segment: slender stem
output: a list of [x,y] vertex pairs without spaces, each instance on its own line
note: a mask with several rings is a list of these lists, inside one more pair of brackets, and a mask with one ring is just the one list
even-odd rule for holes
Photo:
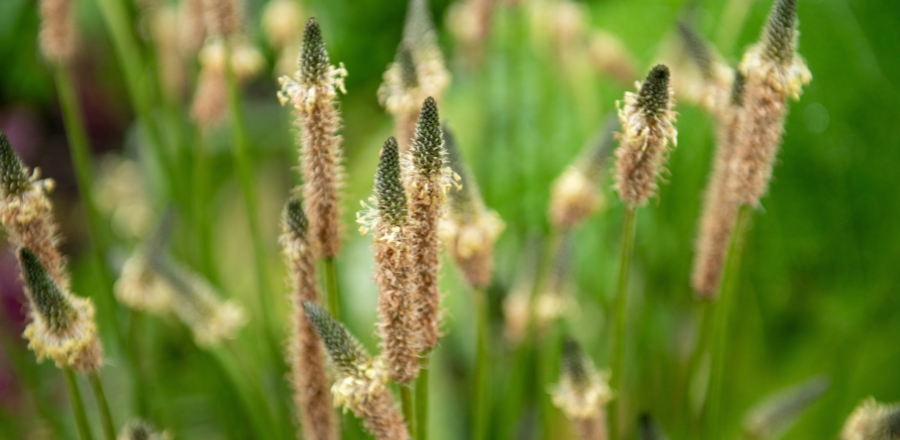
[[275,435],[273,418],[268,405],[268,400],[263,393],[261,385],[258,381],[258,375],[248,371],[241,371],[234,359],[242,358],[235,350],[233,345],[229,345],[230,350],[223,348],[213,348],[210,352],[222,368],[242,403],[254,429],[256,437],[269,439],[284,438]]
[[123,339],[122,332],[115,318],[116,303],[112,294],[113,276],[107,263],[106,248],[103,243],[99,214],[93,201],[92,180],[93,173],[90,158],[89,144],[81,112],[78,98],[68,66],[60,65],[55,69],[56,81],[63,117],[80,194],[87,217],[94,256],[99,270],[100,285],[96,289],[101,293],[95,296],[103,312],[99,314],[104,317],[104,322],[112,329],[111,334],[114,338],[114,345],[117,350],[122,346]]
[[490,402],[490,384],[488,380],[489,368],[489,353],[488,346],[490,334],[488,307],[486,293],[483,288],[476,288],[473,292],[474,302],[476,307],[477,323],[477,344],[475,374],[474,387],[475,404],[473,406],[473,432],[472,439],[477,440],[483,440],[488,438],[488,421],[491,413]]
[[193,158],[192,187],[194,198],[192,205],[198,246],[197,255],[198,260],[207,278],[213,281],[217,278],[212,260],[209,229],[210,230],[208,206],[207,187],[209,164],[209,156],[205,142],[204,129],[197,126],[193,148]]
[[144,370],[141,355],[144,346],[142,337],[145,333],[143,312],[132,309],[130,313],[128,332],[128,360],[134,375],[133,385],[135,392],[136,415],[146,419],[150,419],[148,398],[149,399],[148,387],[145,386],[145,381],[148,377]]
[[326,258],[324,261],[325,277],[327,293],[327,298],[329,310],[336,319],[340,320],[341,310],[340,292],[337,277],[335,262],[333,258]]
[[106,440],[116,440],[116,433],[115,426],[100,377],[96,371],[86,374],[96,399],[100,412],[103,430]]
[[615,302],[615,313],[613,335],[611,374],[611,381],[617,396],[610,404],[610,435],[613,440],[623,438],[625,430],[622,421],[627,419],[623,417],[624,409],[623,400],[626,395],[624,375],[626,332],[628,284],[633,253],[636,224],[636,207],[627,206],[624,213],[620,254],[620,267],[618,284]]
[[427,440],[428,436],[428,416],[429,374],[429,368],[431,350],[427,350],[422,353],[420,370],[419,375],[416,381],[416,394],[415,398],[416,418],[416,435],[413,437],[417,440]]
[[748,206],[744,205],[740,209],[731,236],[723,273],[721,279],[713,327],[712,361],[709,392],[706,411],[706,439],[717,439],[720,426],[719,420],[721,415],[722,391],[727,355],[730,317],[735,299],[734,292],[737,278],[740,268],[741,256],[746,228],[751,212]]
[[400,384],[399,386],[401,397],[403,415],[411,435],[416,433],[415,405],[414,398],[414,381],[406,384]]
[[79,432],[81,440],[92,440],[92,435],[85,410],[83,400],[79,390],[76,377],[73,371],[68,368],[63,368],[71,401],[75,415],[76,422]]

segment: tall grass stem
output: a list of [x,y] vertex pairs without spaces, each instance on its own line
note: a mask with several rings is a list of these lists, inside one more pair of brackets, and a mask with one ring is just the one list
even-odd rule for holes
[[415,416],[414,385],[414,381],[406,384],[400,384],[399,387],[401,398],[402,410],[405,422],[406,422],[410,433],[414,435],[416,433]]
[[475,374],[474,382],[475,388],[475,403],[473,407],[473,432],[472,439],[477,440],[485,440],[489,438],[488,431],[491,410],[490,403],[490,384],[488,377],[490,360],[488,347],[490,335],[488,301],[485,289],[477,288],[473,292],[477,318],[477,344]]
[[77,379],[74,372],[68,368],[63,368],[74,413],[81,440],[92,440],[92,436],[82,397],[77,383]]
[[623,400],[626,394],[625,389],[624,371],[627,330],[627,310],[628,284],[634,248],[637,206],[626,206],[623,219],[621,240],[619,277],[614,305],[615,315],[613,324],[612,345],[611,381],[616,397],[610,404],[610,437],[615,440],[623,438],[625,430],[623,421],[624,409]]
[[86,374],[98,405],[103,430],[106,440],[116,440],[116,432],[115,425],[103,387],[99,374],[95,370]]
[[744,238],[751,211],[747,205],[741,205],[730,240],[725,265],[721,279],[718,298],[716,306],[711,338],[712,345],[711,350],[711,372],[709,390],[706,409],[705,439],[714,440],[719,438],[722,398],[722,391],[727,357],[730,317],[735,300],[735,286],[739,274]]
[[416,409],[416,434],[412,437],[418,440],[427,440],[428,436],[429,382],[429,374],[431,350],[427,350],[422,353],[420,370],[419,375],[416,381],[415,405]]
[[325,274],[325,278],[327,293],[327,299],[329,310],[336,320],[341,320],[341,310],[340,291],[337,278],[336,264],[333,258],[325,258],[323,261]]

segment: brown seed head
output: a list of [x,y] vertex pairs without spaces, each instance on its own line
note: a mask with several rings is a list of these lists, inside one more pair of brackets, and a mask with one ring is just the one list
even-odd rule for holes
[[66,64],[70,62],[75,53],[77,44],[77,29],[75,23],[75,17],[73,9],[74,0],[40,0],[40,6],[41,26],[39,35],[41,51],[46,59],[54,63]]

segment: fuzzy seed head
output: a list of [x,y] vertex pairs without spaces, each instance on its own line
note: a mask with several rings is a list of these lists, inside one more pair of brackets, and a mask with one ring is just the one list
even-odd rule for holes
[[332,317],[330,313],[317,304],[309,301],[303,301],[302,305],[308,318],[315,328],[335,366],[342,375],[355,376],[361,366],[371,362],[371,357],[362,345],[342,324]]
[[669,87],[669,77],[670,75],[668,67],[664,65],[656,65],[648,74],[640,89],[637,99],[638,104],[645,114],[649,117],[656,116],[664,112],[667,108],[670,96]]
[[284,208],[283,215],[284,224],[286,225],[288,233],[295,237],[306,237],[309,224],[308,219],[303,209],[302,204],[297,198],[291,197],[286,203]]
[[65,63],[70,62],[76,51],[77,43],[77,29],[74,12],[75,0],[40,0],[40,6],[41,26],[39,36],[41,51],[46,60],[56,63]]
[[895,440],[900,439],[900,404],[880,404],[872,396],[861,402],[847,420],[841,433],[841,440]]
[[684,21],[679,21],[678,26],[679,34],[691,58],[697,65],[704,79],[709,80],[713,79],[713,65],[715,58],[713,51],[708,42],[702,37],[697,32],[691,25]]
[[573,163],[553,182],[549,207],[549,217],[552,224],[560,230],[567,230],[572,228],[596,212],[603,208],[604,204],[603,194],[598,187],[604,177],[607,161],[613,150],[614,142],[614,135],[619,126],[618,118],[610,115],[598,140],[592,140]]
[[330,68],[330,62],[328,54],[325,48],[319,25],[315,18],[310,18],[306,24],[303,37],[303,42],[300,57],[298,61],[300,69],[302,82],[309,84],[318,84],[325,80]]
[[792,64],[797,44],[797,0],[776,0],[761,38],[764,48],[764,57],[778,64],[785,66]]
[[415,140],[412,152],[413,163],[417,171],[423,175],[433,176],[441,173],[444,162],[444,151],[441,124],[436,101],[431,97],[427,97],[422,106],[415,134]]
[[581,348],[577,341],[569,335],[563,340],[562,355],[561,359],[563,374],[568,375],[575,384],[583,385],[587,383],[588,377],[588,371],[585,364],[585,358]]
[[608,385],[608,372],[597,372],[590,359],[585,356],[575,340],[568,337],[564,343],[561,365],[562,368],[560,382],[553,392],[553,403],[558,407],[572,420],[595,418],[603,412],[606,404],[613,398],[613,394]]
[[399,148],[396,140],[393,136],[388,138],[382,149],[376,173],[376,196],[380,218],[393,226],[402,226],[407,216],[407,201],[401,178],[401,170]]
[[31,189],[32,185],[31,180],[21,160],[12,148],[4,132],[0,131],[0,189],[2,197],[17,196]]
[[36,255],[29,248],[20,248],[19,257],[25,281],[31,294],[33,304],[39,314],[44,320],[50,331],[61,332],[68,330],[76,318],[76,311],[70,301],[52,279]]

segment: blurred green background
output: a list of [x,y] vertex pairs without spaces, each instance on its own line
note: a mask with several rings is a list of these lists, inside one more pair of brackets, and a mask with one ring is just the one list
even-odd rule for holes
[[[900,252],[898,180],[900,107],[896,72],[900,71],[900,9],[887,0],[799,0],[800,49],[814,77],[798,102],[792,102],[770,192],[754,216],[747,240],[729,347],[723,416],[727,432],[737,434],[744,412],[768,394],[817,374],[829,375],[833,386],[786,437],[793,439],[834,439],[847,415],[862,398],[872,395],[881,401],[900,401],[900,294]],[[687,15],[732,64],[757,37],[771,3],[761,0],[612,0],[578,3],[584,25],[569,41],[552,33],[555,15],[535,14],[526,0],[519,5],[497,2],[480,60],[471,58],[446,26],[450,1],[434,0],[431,6],[453,79],[440,113],[450,122],[478,180],[485,200],[508,224],[497,248],[495,281],[491,289],[494,415],[515,403],[523,407],[514,427],[494,426],[494,437],[537,438],[537,400],[551,386],[532,377],[522,401],[508,402],[507,378],[513,349],[503,337],[503,299],[528,271],[528,258],[548,231],[546,216],[550,184],[596,132],[629,85],[593,68],[582,37],[600,28],[618,37],[636,61],[635,81],[674,45],[676,20]],[[672,438],[686,438],[692,411],[687,406],[688,363],[704,306],[695,301],[689,283],[695,228],[714,143],[712,118],[696,106],[684,101],[677,106],[679,139],[657,198],[639,211],[627,359],[634,412],[651,411]],[[378,104],[376,90],[401,38],[405,1],[351,0],[302,0],[303,13],[319,19],[332,62],[346,65],[348,94],[340,96],[347,182],[343,196],[345,246],[338,261],[347,325],[374,351],[377,291],[372,280],[370,239],[356,233],[355,212],[371,191],[378,151],[394,123]],[[83,201],[79,199],[52,75],[37,49],[38,9],[34,0],[1,0],[0,9],[0,126],[25,161],[59,183],[54,199],[77,294],[96,296],[97,273],[90,257]],[[102,213],[112,267],[119,267],[141,238],[126,227],[135,217],[115,212],[116,202],[138,202],[150,221],[168,205],[158,191],[160,179],[136,129],[121,72],[95,1],[80,0],[77,7],[81,49],[73,68],[101,181],[122,157],[139,165],[113,186],[135,185],[138,192],[96,203],[113,205]],[[189,331],[173,319],[148,318],[137,331],[137,343],[147,356],[144,381],[153,390],[149,417],[181,438],[251,438],[236,398],[214,357],[194,346]],[[250,310],[252,320],[238,341],[275,395],[286,389],[276,369],[266,369],[250,241],[244,208],[232,166],[231,133],[226,122],[208,141],[213,268],[197,262],[193,226],[180,222],[172,252]],[[248,32],[267,57],[267,68],[242,89],[251,145],[259,220],[267,243],[270,293],[283,339],[287,337],[286,282],[277,242],[280,207],[299,177],[291,114],[276,101],[275,53],[260,32],[261,0],[246,0]],[[14,256],[7,249],[0,256],[3,349],[0,359],[0,439],[75,437],[61,375],[49,362],[38,366],[21,335],[24,309]],[[585,345],[598,367],[608,365],[606,319],[616,280],[618,239],[623,208],[606,181],[608,208],[573,232],[568,287],[579,303],[561,324]],[[444,266],[445,335],[437,351],[433,377],[432,430],[434,439],[467,438],[475,319],[470,295],[449,259]],[[108,365],[103,372],[119,424],[133,415],[131,388],[121,349],[109,348]],[[190,82],[171,114],[185,118],[191,97]],[[179,172],[190,173],[191,141],[174,148],[185,161]],[[147,34],[140,7],[129,4],[139,35]],[[124,323],[131,316],[119,305],[117,315]],[[730,18],[745,5],[747,17]]]

